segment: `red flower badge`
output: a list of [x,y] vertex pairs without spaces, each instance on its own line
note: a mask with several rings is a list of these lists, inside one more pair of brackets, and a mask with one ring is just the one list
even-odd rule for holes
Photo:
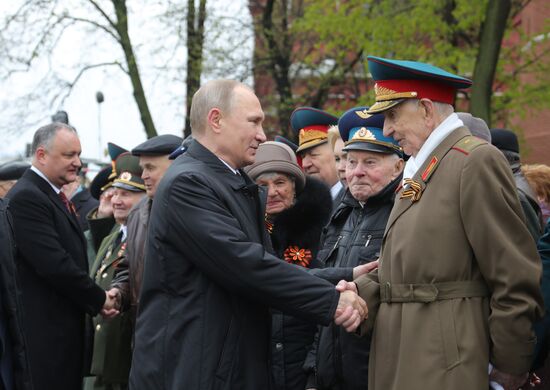
[[311,250],[307,249],[300,248],[297,246],[288,246],[284,253],[284,260],[289,263],[296,264],[307,268],[311,262],[312,258]]

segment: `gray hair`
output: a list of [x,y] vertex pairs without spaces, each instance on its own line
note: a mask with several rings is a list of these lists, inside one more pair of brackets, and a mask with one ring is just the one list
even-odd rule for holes
[[247,88],[244,84],[234,80],[221,79],[210,81],[200,88],[193,96],[190,111],[190,120],[191,130],[195,137],[203,133],[206,128],[206,121],[208,113],[212,108],[217,108],[224,112],[230,112],[231,108],[232,98],[234,89],[239,86],[243,86]]
[[72,132],[77,133],[76,129],[70,125],[59,122],[54,122],[40,128],[35,132],[32,143],[31,148],[31,154],[34,155],[39,147],[41,146],[48,150],[51,146],[53,140],[55,136],[59,130],[65,129]]
[[454,112],[454,110],[453,106],[447,103],[437,102],[438,101],[433,101],[435,107],[440,116],[444,118],[448,117],[450,115]]

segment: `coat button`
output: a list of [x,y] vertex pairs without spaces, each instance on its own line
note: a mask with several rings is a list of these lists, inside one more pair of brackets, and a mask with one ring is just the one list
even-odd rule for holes
[[106,272],[102,274],[102,277],[103,279],[107,278],[108,274]]
[[101,324],[97,324],[95,329],[97,330],[95,331],[99,331],[101,328]]
[[275,346],[277,351],[279,351],[283,350],[283,343],[278,342]]

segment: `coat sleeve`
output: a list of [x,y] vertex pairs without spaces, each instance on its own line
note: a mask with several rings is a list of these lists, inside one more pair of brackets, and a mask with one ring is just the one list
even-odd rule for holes
[[[177,252],[189,254],[187,258],[208,277],[231,292],[277,309],[302,319],[326,325],[332,321],[340,295],[330,283],[308,274],[306,271],[280,260],[266,251],[263,245],[251,241],[236,218],[231,212],[224,197],[236,196],[236,194],[216,192],[213,186],[204,175],[187,173],[179,176],[171,184],[168,201],[171,211],[167,229],[170,243],[175,244]],[[234,191],[229,186],[226,191]]]
[[[105,293],[89,276],[87,270],[80,268],[72,257],[62,246],[61,242],[70,238],[60,236],[55,225],[53,206],[47,199],[43,199],[32,191],[20,191],[16,197],[10,200],[10,207],[13,215],[15,236],[18,249],[27,266],[34,272],[47,284],[61,295],[73,302],[88,314],[95,315],[101,310],[105,301]],[[32,236],[32,245],[27,241]]]
[[535,342],[532,325],[542,314],[542,300],[540,288],[541,264],[534,242],[526,226],[510,168],[499,151],[489,145],[477,147],[467,158],[460,179],[460,210],[464,228],[480,270],[491,292],[490,298],[489,332],[492,343],[490,355],[491,362],[500,370],[507,373],[519,375],[528,371],[531,363]]

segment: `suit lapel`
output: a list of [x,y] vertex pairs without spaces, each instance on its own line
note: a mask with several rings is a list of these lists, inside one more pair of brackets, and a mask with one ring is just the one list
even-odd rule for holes
[[[458,141],[464,137],[471,134],[465,127],[460,127],[447,136],[434,150],[415,174],[412,179],[421,186],[422,193],[425,189],[429,180],[445,156]],[[412,206],[414,202],[409,198],[401,198],[403,191],[407,189],[402,187],[397,195],[394,206],[390,215],[386,228],[384,236],[386,236],[392,226],[400,216]],[[422,201],[421,197],[418,202]]]
[[48,182],[47,182],[41,177],[33,171],[29,169],[25,172],[25,176],[27,176],[41,191],[45,193],[52,202],[68,219],[72,226],[78,234],[81,240],[84,247],[86,247],[86,243],[85,238],[78,222],[75,215],[71,214],[67,209],[59,196],[53,189]]

